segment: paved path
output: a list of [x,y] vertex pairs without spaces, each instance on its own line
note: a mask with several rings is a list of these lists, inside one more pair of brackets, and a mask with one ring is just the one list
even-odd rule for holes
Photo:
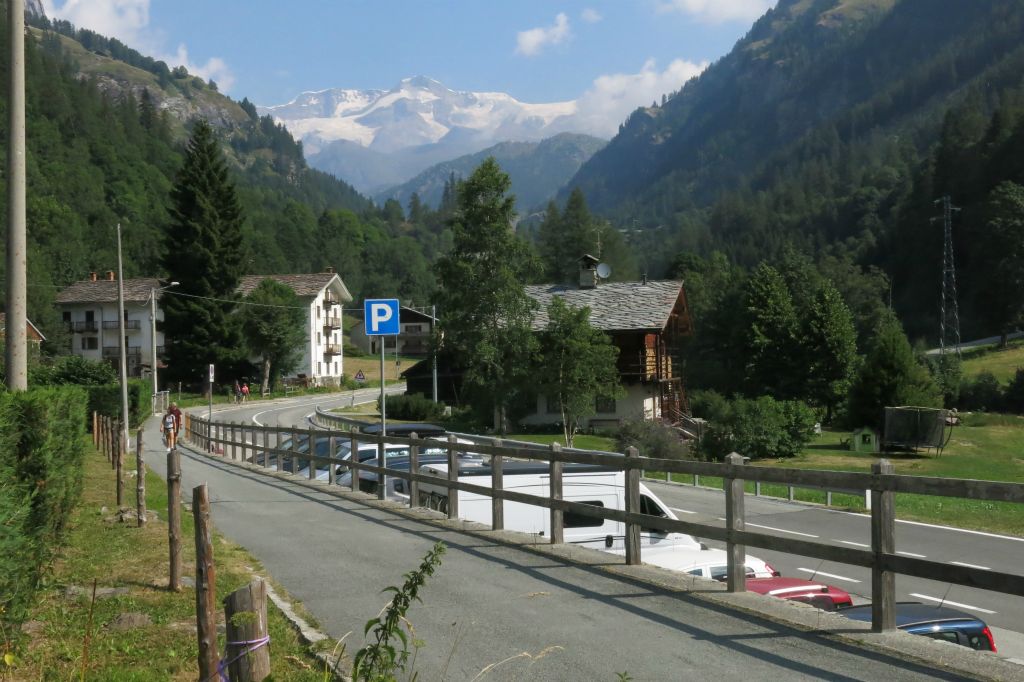
[[[307,607],[332,637],[351,632],[351,646],[360,644],[363,624],[380,610],[386,599],[379,589],[399,582],[437,540],[449,545],[443,566],[422,592],[424,603],[413,607],[409,615],[425,645],[416,662],[423,680],[471,680],[488,665],[514,658],[487,675],[486,679],[611,680],[624,670],[637,680],[714,679],[745,681],[767,679],[899,680],[960,679],[901,659],[832,641],[686,596],[614,577],[592,567],[579,566],[410,519],[183,451],[183,491],[205,481],[209,484],[214,522],[222,533],[250,550],[271,574]],[[146,448],[159,473],[164,458],[157,444],[155,422],[146,428]]]

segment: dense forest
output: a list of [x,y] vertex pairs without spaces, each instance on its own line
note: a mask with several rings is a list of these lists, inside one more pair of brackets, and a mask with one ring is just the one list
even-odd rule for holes
[[[644,232],[640,240],[655,272],[673,272],[672,258],[724,254],[727,261],[748,271],[764,260],[778,263],[787,249],[795,249],[814,260],[823,274],[834,279],[847,300],[868,285],[897,311],[911,337],[936,343],[942,266],[943,231],[935,200],[947,194],[961,210],[953,218],[964,338],[999,333],[1009,320],[1006,312],[996,321],[983,304],[995,288],[991,275],[998,271],[1011,276],[992,249],[1008,242],[993,231],[1012,212],[1019,187],[1024,175],[1022,101],[1024,89],[1024,3],[1014,0],[935,3],[928,0],[780,0],[725,57],[657,106],[638,110],[623,124],[619,135],[585,165],[570,185],[581,188],[598,213],[621,223],[634,218]],[[850,280],[857,272],[873,281],[861,287]]]

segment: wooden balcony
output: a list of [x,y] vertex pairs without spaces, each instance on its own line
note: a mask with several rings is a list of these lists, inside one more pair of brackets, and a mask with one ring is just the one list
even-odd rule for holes
[[326,316],[323,321],[323,327],[330,329],[337,329],[342,327],[342,318],[339,316]]
[[[130,362],[131,360],[140,361],[142,353],[140,346],[128,346],[126,353],[126,357]],[[119,358],[119,346],[104,346],[102,352],[103,358]]]
[[[141,324],[140,320],[126,320],[123,327],[127,330],[138,330],[141,328]],[[108,330],[117,330],[121,327],[116,319],[111,321],[103,321],[103,329]]]
[[78,333],[89,332],[97,332],[99,328],[98,322],[94,320],[88,321],[77,321],[68,323],[68,330]]
[[324,348],[324,352],[325,356],[341,355],[342,349],[342,345],[340,344],[330,343],[332,344],[326,344]]

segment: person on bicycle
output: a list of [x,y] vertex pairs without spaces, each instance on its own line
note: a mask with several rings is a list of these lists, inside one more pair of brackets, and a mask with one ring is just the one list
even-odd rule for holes
[[176,438],[177,434],[178,420],[172,408],[169,407],[167,412],[161,417],[160,431],[162,435],[168,452],[176,448]]

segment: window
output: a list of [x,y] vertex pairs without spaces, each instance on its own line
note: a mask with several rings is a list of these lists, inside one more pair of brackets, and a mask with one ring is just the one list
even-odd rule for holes
[[98,339],[95,337],[81,337],[81,350],[96,350],[98,347]]
[[339,372],[338,364],[336,361],[334,364],[334,373],[336,376]]
[[966,635],[970,647],[976,650],[991,651],[991,643],[988,637],[983,634],[972,633]]
[[71,322],[71,312],[69,311],[63,311],[62,314],[62,322],[67,323]]
[[317,366],[317,373],[318,375],[322,374],[322,362],[318,361]]
[[616,414],[616,400],[612,397],[608,397],[598,396],[595,400],[595,411],[600,414]]
[[[728,570],[727,566],[721,565],[723,566],[711,566],[711,579],[723,582],[727,580],[727,574]],[[754,578],[756,573],[748,566],[745,570],[745,576],[748,578]]]
[[[604,525],[604,519],[595,517],[591,517],[581,514],[567,511],[563,513],[563,522],[564,528],[600,527]],[[603,508],[604,504],[600,501],[581,501],[578,503]]]
[[932,632],[922,633],[927,637],[938,640],[950,642],[954,644],[959,644],[957,632],[953,631],[948,631],[944,632]]
[[95,319],[93,310],[88,310],[86,311],[85,312],[85,321],[89,322],[93,322]]
[[404,329],[405,333],[418,333],[422,332],[422,325],[406,325]]
[[[667,514],[664,509],[659,506],[653,499],[646,495],[641,495],[640,502],[640,513],[657,517],[667,518]],[[642,528],[642,532],[666,534],[666,531],[650,528]]]
[[321,333],[319,332],[317,332],[316,342],[318,346],[319,345],[321,344]]

